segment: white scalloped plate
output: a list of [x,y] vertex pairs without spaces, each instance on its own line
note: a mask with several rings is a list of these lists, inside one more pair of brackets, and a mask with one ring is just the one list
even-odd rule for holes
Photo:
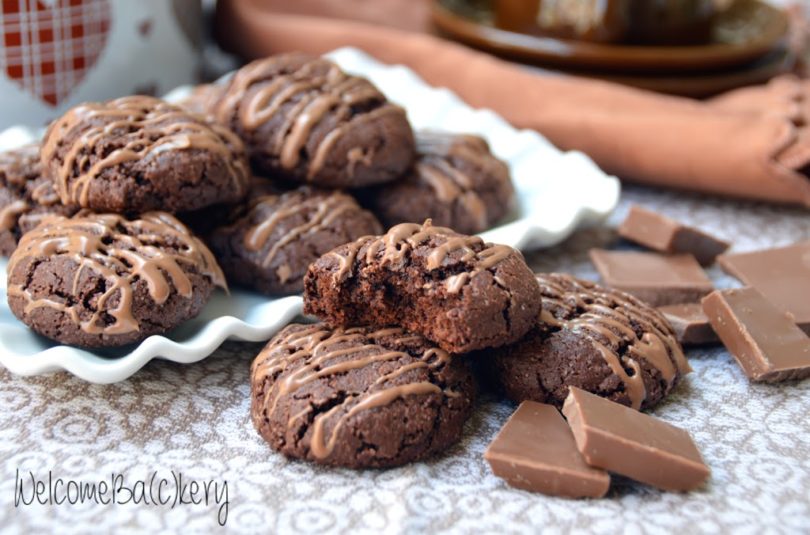
[[[562,153],[534,131],[515,129],[490,110],[473,110],[447,89],[430,87],[408,68],[381,64],[357,49],[343,48],[327,55],[346,70],[369,78],[392,100],[405,107],[414,128],[476,133],[488,139],[494,153],[509,164],[517,191],[518,204],[502,225],[483,234],[488,241],[507,244],[525,250],[553,245],[563,240],[578,226],[598,223],[608,216],[618,202],[619,180],[605,174],[586,156],[577,152]],[[4,275],[0,280],[0,363],[12,372],[21,375],[33,375],[64,370],[94,383],[110,383],[126,379],[155,357],[183,363],[196,362],[211,354],[226,339],[265,341],[301,312],[302,300],[299,296],[271,299],[236,289],[229,295],[218,291],[200,316],[164,336],[152,336],[138,345],[113,350],[91,351],[56,344],[33,333],[12,315],[6,302],[6,281]],[[0,133],[0,151],[35,140],[42,131],[21,127],[15,127]],[[175,100],[188,93],[190,88],[178,88],[165,98]],[[0,259],[0,269],[4,274],[6,262]]]

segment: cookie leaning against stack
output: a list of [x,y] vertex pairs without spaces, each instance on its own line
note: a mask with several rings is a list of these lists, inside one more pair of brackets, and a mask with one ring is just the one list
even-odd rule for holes
[[521,253],[508,246],[485,243],[480,237],[462,235],[450,229],[435,226],[429,220],[423,224],[399,224],[382,236],[368,236],[337,248],[322,257],[311,266],[305,279],[304,310],[333,326],[360,325],[399,325],[421,334],[449,352],[462,353],[516,342],[534,326],[541,303],[539,288]]

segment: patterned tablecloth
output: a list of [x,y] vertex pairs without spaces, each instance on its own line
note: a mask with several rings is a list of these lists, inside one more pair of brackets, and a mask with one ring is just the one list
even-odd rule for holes
[[[750,385],[724,348],[712,347],[688,352],[694,371],[669,400],[656,409],[654,414],[691,431],[713,473],[705,489],[687,494],[665,493],[620,479],[605,500],[580,501],[552,498],[511,489],[492,475],[481,454],[514,406],[491,398],[483,398],[460,443],[439,458],[389,471],[330,470],[287,460],[269,450],[254,431],[248,417],[249,365],[260,345],[229,343],[203,362],[191,366],[154,361],[130,380],[110,386],[89,385],[66,374],[24,379],[0,371],[0,530],[11,532],[107,532],[117,527],[150,532],[212,530],[221,519],[232,532],[425,532],[522,532],[541,529],[548,532],[642,533],[671,532],[808,533],[810,521],[810,380],[780,385]],[[734,242],[735,251],[751,250],[810,238],[810,224],[807,212],[628,188],[610,226],[621,220],[630,202],[638,202],[698,225]],[[610,245],[616,238],[612,228],[582,230],[558,248],[527,255],[535,270],[560,270],[591,278],[596,276],[586,256],[589,247]],[[81,502],[74,482],[98,482],[96,498]],[[718,287],[732,286],[735,282],[713,267],[710,272]],[[32,503],[31,476],[41,481],[38,497],[46,504]],[[118,487],[115,504],[102,492],[104,485]],[[183,489],[184,502],[193,497],[199,504],[175,502],[178,487]],[[209,490],[207,506],[203,490]]]

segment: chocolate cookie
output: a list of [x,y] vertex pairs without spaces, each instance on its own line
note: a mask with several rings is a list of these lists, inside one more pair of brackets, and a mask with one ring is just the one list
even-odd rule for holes
[[363,236],[381,233],[382,227],[371,213],[361,208],[352,197],[340,192],[303,186],[295,190],[280,194],[271,194],[258,190],[246,205],[235,209],[228,224],[213,230],[207,241],[218,260],[229,282],[253,288],[268,295],[297,293],[303,291],[303,279],[309,265],[322,255],[342,244],[353,241]]
[[7,256],[13,252],[21,235],[35,227],[46,215],[73,215],[79,208],[62,205],[51,181],[40,174],[39,146],[35,143],[13,150],[0,153],[0,255]]
[[414,154],[413,134],[403,109],[387,101],[384,95],[366,79],[345,74],[337,65],[327,60],[297,53],[274,56],[253,62],[238,71],[213,107],[213,115],[239,135],[247,146],[252,162],[259,172],[296,181],[331,187],[357,187],[387,182],[401,176],[412,162]]
[[405,222],[420,222],[431,217],[435,225],[450,227],[461,233],[474,234],[488,229],[508,212],[514,197],[514,191],[508,167],[491,154],[487,141],[477,136],[440,133],[436,132],[421,132],[417,134],[417,159],[411,170],[402,178],[393,183],[363,191],[362,200],[380,219],[384,225],[388,227]]
[[435,227],[428,221],[424,224],[399,224],[383,236],[368,236],[340,247],[323,256],[311,265],[305,279],[305,313],[313,314],[332,326],[369,325],[382,326],[396,324],[421,334],[449,352],[463,353],[478,349],[499,346],[517,341],[535,324],[540,305],[540,295],[537,283],[519,251],[507,246],[484,243],[480,238],[462,235],[444,227]]
[[333,330],[321,323],[312,325],[290,324],[273,338],[254,360],[251,370],[251,416],[256,429],[272,448],[289,457],[330,465],[356,468],[397,466],[443,451],[458,440],[473,406],[474,380],[463,358],[451,356],[419,336],[395,327],[378,329],[366,327]]
[[491,369],[489,376],[499,384],[507,396],[518,403],[526,399],[562,406],[571,385],[637,409],[647,409],[661,401],[690,369],[672,328],[660,313],[629,294],[606,288],[562,274],[537,274],[543,300],[538,326],[519,342],[484,355],[480,361]]
[[74,204],[100,212],[137,213],[153,210],[175,212],[198,209],[217,202],[231,202],[241,199],[246,194],[249,175],[242,142],[223,126],[208,122],[201,117],[152,97],[132,96],[101,103],[86,103],[73,108],[50,126],[44,138],[41,155],[44,173],[52,179],[63,204]]
[[210,251],[170,214],[152,211],[133,221],[116,214],[81,214],[72,218],[52,217],[23,236],[8,265],[8,303],[14,315],[39,334],[65,344],[93,347],[122,345],[139,341],[153,334],[165,333],[200,312],[215,286],[225,287],[224,278]]

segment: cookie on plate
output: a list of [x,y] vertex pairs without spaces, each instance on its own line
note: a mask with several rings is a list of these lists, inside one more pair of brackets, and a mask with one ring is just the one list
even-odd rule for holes
[[519,342],[484,355],[480,360],[491,372],[487,375],[498,384],[509,398],[517,402],[530,400],[562,406],[571,385],[637,409],[649,409],[664,398],[690,369],[673,329],[660,313],[631,295],[563,274],[538,274],[537,278],[543,297],[543,303],[537,327]]
[[152,212],[131,220],[116,214],[81,214],[71,218],[51,217],[23,236],[8,265],[8,303],[13,314],[39,334],[65,344],[90,347],[117,346],[140,341],[149,336],[166,332],[198,314],[206,303],[215,286],[225,287],[224,278],[213,256],[204,244],[196,238],[175,217],[163,212]]
[[276,335],[258,355],[251,366],[251,416],[256,429],[272,448],[289,457],[330,465],[356,468],[397,466],[443,451],[458,440],[473,407],[474,381],[464,359],[452,356],[422,338],[397,327],[385,328],[360,327],[331,329],[322,323],[289,325]]
[[100,103],[87,103],[74,107],[51,125],[45,135],[41,152],[43,171],[53,181],[63,204],[76,205],[99,212],[140,213],[152,210],[175,212],[194,210],[219,202],[234,202],[244,197],[250,176],[242,142],[228,129],[159,99],[143,96],[131,96]]
[[380,219],[383,224],[388,227],[405,222],[420,222],[431,217],[435,225],[448,227],[465,234],[475,234],[490,228],[508,212],[512,204],[515,193],[508,166],[492,154],[486,141],[480,136],[432,132],[418,132],[416,136],[417,158],[412,168],[400,179],[390,184],[363,191],[363,201]]
[[213,230],[207,240],[229,282],[253,288],[267,295],[279,295],[302,292],[303,279],[309,265],[322,255],[340,245],[367,235],[379,234],[383,229],[374,216],[359,206],[353,197],[338,191],[301,186],[297,189],[282,193],[270,193],[258,188],[245,205],[234,209],[228,223]]
[[485,243],[481,238],[459,234],[450,229],[434,226],[428,221],[422,225],[406,223],[395,226],[382,236],[367,236],[339,247],[323,256],[311,265],[305,279],[305,312],[316,316],[332,326],[367,325],[382,326],[396,324],[421,334],[447,351],[457,354],[516,342],[535,324],[541,301],[537,283],[520,252],[508,246]]
[[213,107],[212,114],[223,124],[228,126],[242,138],[246,145],[253,164],[260,173],[323,186],[341,188],[358,187],[387,182],[401,176],[412,162],[414,154],[413,134],[403,109],[390,103],[378,89],[365,79],[347,74],[331,61],[299,53],[290,53],[255,61],[236,72]]
[[62,205],[51,181],[40,174],[39,144],[31,144],[16,149],[0,153],[0,255],[7,256],[13,252],[22,234],[32,229],[47,215],[73,215],[79,208]]

